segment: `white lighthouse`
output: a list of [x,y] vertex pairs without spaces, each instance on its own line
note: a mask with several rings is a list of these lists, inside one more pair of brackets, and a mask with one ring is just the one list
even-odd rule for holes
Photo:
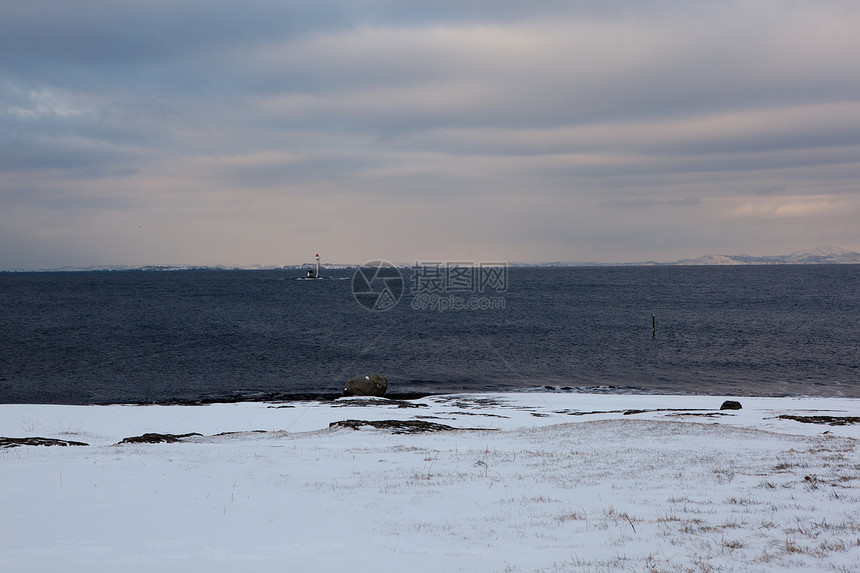
[[321,278],[320,273],[320,255],[317,253],[315,256],[315,262],[316,260],[315,268],[308,268],[305,278],[310,279],[316,279]]

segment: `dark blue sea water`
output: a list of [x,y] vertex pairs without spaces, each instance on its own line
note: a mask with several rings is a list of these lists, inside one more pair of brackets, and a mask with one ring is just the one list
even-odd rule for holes
[[[338,394],[352,375],[376,371],[388,377],[391,393],[486,391],[544,388],[621,392],[702,393],[728,395],[819,395],[860,397],[860,265],[812,266],[525,268],[509,268],[504,289],[492,292],[493,308],[420,309],[405,269],[405,293],[398,304],[385,312],[370,312],[357,303],[352,293],[353,270],[323,271],[335,280],[294,280],[302,271],[227,271],[0,273],[0,403],[164,403]],[[656,336],[652,336],[652,314],[656,320]]]

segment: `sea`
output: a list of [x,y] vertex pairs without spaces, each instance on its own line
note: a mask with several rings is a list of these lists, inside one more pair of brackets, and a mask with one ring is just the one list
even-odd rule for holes
[[205,270],[0,273],[0,403],[85,404],[198,404],[254,400],[329,399],[341,395],[345,383],[354,376],[378,372],[388,379],[390,397],[409,397],[439,393],[526,391],[693,394],[728,396],[860,396],[860,265],[756,265],[744,266],[538,267],[369,269],[322,269],[323,278],[302,280],[304,270]]

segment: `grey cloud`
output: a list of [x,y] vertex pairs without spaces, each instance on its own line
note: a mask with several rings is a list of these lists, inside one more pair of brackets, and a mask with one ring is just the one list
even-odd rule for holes
[[290,3],[262,0],[239,4],[217,0],[192,0],[180,3],[156,1],[135,1],[118,3],[107,0],[84,0],[72,3],[50,3],[13,0],[4,4],[4,18],[0,27],[0,49],[12,55],[6,65],[41,62],[43,66],[54,68],[70,64],[81,68],[98,66],[129,65],[174,59],[185,53],[239,44],[262,42],[273,39],[299,36],[310,30],[317,30],[345,24],[344,6],[316,7],[302,3]]
[[696,197],[692,198],[668,199],[640,198],[601,201],[600,205],[605,207],[616,208],[645,208],[665,206],[671,207],[674,206],[695,206],[701,204],[701,200]]
[[45,170],[49,169],[99,171],[106,169],[116,169],[118,164],[130,159],[127,155],[112,149],[97,149],[84,147],[73,141],[46,141],[35,138],[29,138],[22,141],[13,140],[7,143],[0,143],[0,170],[7,173]]
[[[287,80],[265,106],[284,127],[306,128],[316,125],[330,130],[364,132],[384,139],[440,128],[470,129],[569,126],[584,125],[599,119],[610,122],[695,120],[702,115],[739,110],[757,111],[816,102],[828,105],[840,94],[860,91],[860,74],[828,72],[811,61],[774,71],[773,54],[783,53],[787,41],[758,32],[724,53],[710,43],[720,38],[665,40],[659,26],[640,39],[646,49],[614,45],[595,34],[581,46],[568,41],[563,29],[553,29],[561,48],[570,43],[570,52],[582,52],[571,57],[549,51],[530,58],[514,51],[511,58],[495,56],[490,49],[481,54],[469,53],[467,45],[457,48],[432,42],[433,30],[403,31],[382,30],[334,36],[313,38],[283,48],[284,55],[268,75]],[[653,148],[675,153],[699,153],[846,144],[858,135],[857,128],[846,123],[841,128],[778,136],[761,131],[752,136],[710,139],[704,132],[698,141],[656,141]],[[820,57],[827,62],[858,47],[856,41],[845,39]],[[701,61],[688,53],[685,41],[697,44],[693,52],[711,49],[721,65]],[[606,36],[618,38],[629,31],[624,25],[606,27]],[[438,32],[467,42],[471,31],[450,32]],[[589,55],[604,42],[612,48],[611,54]],[[532,41],[541,37],[542,28],[530,29]],[[400,45],[399,53],[385,52],[389,45]],[[314,76],[316,83],[303,83],[304,76]],[[504,40],[506,28],[495,31]]]
[[742,190],[738,192],[741,194],[768,195],[781,194],[785,193],[788,190],[785,186],[770,186],[766,187],[755,188],[748,190]]

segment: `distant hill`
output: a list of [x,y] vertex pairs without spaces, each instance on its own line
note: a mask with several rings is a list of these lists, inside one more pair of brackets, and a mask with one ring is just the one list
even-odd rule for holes
[[860,253],[835,247],[821,247],[810,251],[796,251],[786,255],[764,256],[752,256],[743,254],[737,255],[708,255],[694,259],[680,260],[667,264],[682,265],[751,265],[774,264],[860,264]]
[[771,265],[794,264],[860,264],[860,253],[843,249],[838,247],[820,247],[809,251],[795,251],[788,255],[754,256],[744,254],[730,255],[717,254],[707,255],[694,259],[686,259],[665,262],[647,261],[624,263],[572,262],[550,262],[537,264],[521,263],[512,263],[508,266],[521,267],[533,266],[550,267],[593,266],[678,266],[739,265]]

